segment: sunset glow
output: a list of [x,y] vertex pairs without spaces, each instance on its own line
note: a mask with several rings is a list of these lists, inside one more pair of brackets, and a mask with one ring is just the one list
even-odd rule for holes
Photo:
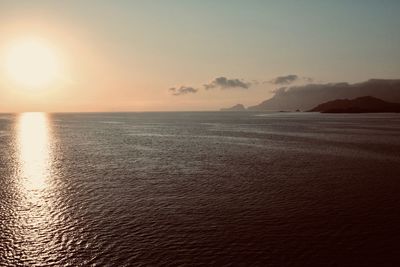
[[41,88],[48,85],[57,80],[60,75],[60,64],[59,59],[56,53],[46,42],[39,39],[26,39],[13,42],[6,51],[5,67],[9,78],[18,84],[30,88]]
[[0,0],[0,266],[336,266],[399,266],[400,148],[400,1],[274,0],[236,1],[232,0],[104,1]]

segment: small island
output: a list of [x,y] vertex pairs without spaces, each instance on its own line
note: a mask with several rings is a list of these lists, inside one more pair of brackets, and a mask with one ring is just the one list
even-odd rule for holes
[[383,100],[370,96],[361,97],[349,100],[350,99],[339,99],[331,101],[321,104],[314,108],[308,111],[310,112],[333,113],[400,113],[400,103],[395,103],[387,102]]
[[223,108],[219,111],[246,111],[246,110],[245,106],[241,104],[236,104],[238,105],[235,105],[229,108]]

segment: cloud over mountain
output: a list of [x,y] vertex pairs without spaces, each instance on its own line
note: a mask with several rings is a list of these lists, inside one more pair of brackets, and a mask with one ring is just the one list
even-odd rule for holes
[[270,81],[270,83],[277,85],[287,85],[292,83],[298,80],[299,78],[299,76],[298,75],[290,74],[291,75],[281,76],[277,77]]
[[311,83],[314,81],[313,78],[309,77],[302,77],[298,75],[293,74],[289,74],[291,75],[280,76],[273,79],[268,82],[269,83],[276,85],[281,85],[281,86],[285,85],[289,85],[296,82]]
[[400,103],[400,80],[371,79],[365,82],[357,83],[353,84],[343,83],[315,84],[310,84],[302,86],[283,87],[274,91],[274,96],[258,105],[249,108],[249,110],[294,110],[298,109],[303,110],[308,110],[324,102],[325,102],[337,99],[351,99],[364,96],[371,96],[391,102],[396,102]]

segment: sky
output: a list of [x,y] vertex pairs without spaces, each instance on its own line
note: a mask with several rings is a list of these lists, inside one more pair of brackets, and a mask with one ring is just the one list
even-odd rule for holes
[[[400,1],[394,0],[325,0],[285,0],[267,1],[208,0],[100,1],[32,1],[0,0],[0,112],[43,111],[65,112],[84,111],[160,111],[213,110],[238,104],[254,105],[272,96],[275,89],[292,84],[342,82],[359,82],[374,78],[394,79],[400,77]],[[7,72],[7,56],[14,43],[24,38],[41,39],[57,56],[57,63],[61,66],[57,79],[38,88],[30,88],[10,78]],[[43,67],[41,60],[37,60],[37,68]],[[24,78],[23,74],[19,74],[19,80]]]

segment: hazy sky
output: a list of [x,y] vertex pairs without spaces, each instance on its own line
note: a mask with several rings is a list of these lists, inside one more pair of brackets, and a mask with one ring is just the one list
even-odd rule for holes
[[[253,105],[271,97],[271,90],[280,86],[269,81],[279,76],[298,75],[297,83],[307,83],[311,77],[314,82],[356,82],[374,78],[400,78],[400,0],[337,0],[249,1],[220,0],[98,1],[38,1],[0,0],[0,44],[2,65],[0,69],[0,111],[43,110],[47,111],[204,110],[217,109],[238,103]],[[62,77],[46,88],[28,89],[9,81],[3,65],[8,43],[23,37],[44,39],[56,52],[63,67]],[[225,82],[221,80],[213,81],[219,77],[226,77]]]

